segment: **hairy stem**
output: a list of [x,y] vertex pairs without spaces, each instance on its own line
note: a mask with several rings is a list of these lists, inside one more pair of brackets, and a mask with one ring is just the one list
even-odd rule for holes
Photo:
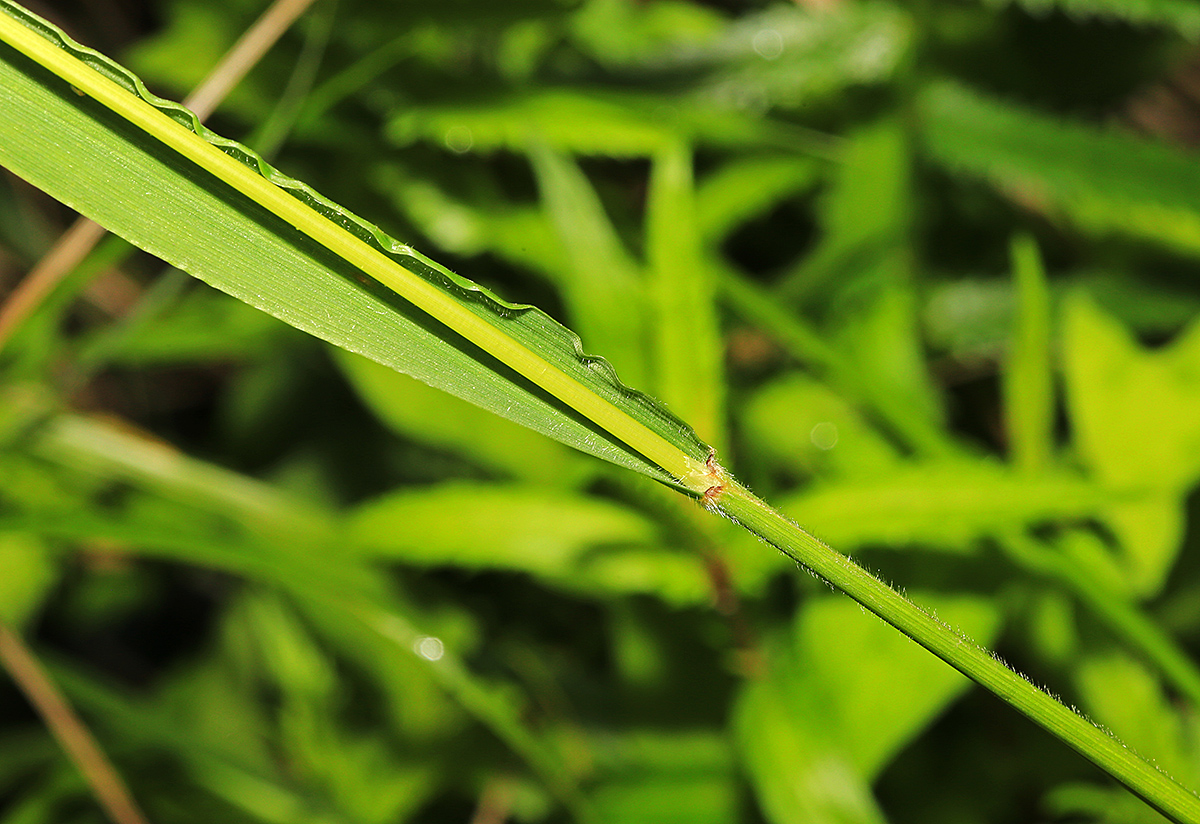
[[842,591],[913,640],[1083,754],[1173,821],[1191,824],[1200,823],[1200,799],[1103,730],[1070,709],[1021,676],[961,632],[941,622],[840,553],[836,552],[768,506],[739,484],[731,482],[712,507],[742,525]]

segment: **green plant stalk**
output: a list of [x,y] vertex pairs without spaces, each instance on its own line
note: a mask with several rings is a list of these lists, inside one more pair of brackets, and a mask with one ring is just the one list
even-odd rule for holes
[[1129,749],[1116,738],[1073,711],[1017,673],[959,631],[943,623],[837,551],[824,544],[733,481],[710,506],[751,531],[823,579],[838,588],[904,634],[1077,750],[1171,820],[1193,824],[1200,821],[1200,798]]

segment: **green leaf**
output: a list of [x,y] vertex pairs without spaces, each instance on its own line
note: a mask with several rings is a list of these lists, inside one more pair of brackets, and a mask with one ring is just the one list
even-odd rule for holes
[[819,166],[811,159],[786,155],[753,156],[736,158],[704,178],[696,187],[696,219],[700,234],[704,241],[715,246],[741,224],[771,208],[780,202],[814,187],[819,181]]
[[1159,681],[1138,662],[1122,654],[1113,653],[1103,656],[1094,656],[1084,659],[1076,674],[1076,681],[1086,708],[1098,722],[1112,729],[1133,747],[1141,752],[1153,752],[1165,770],[1185,781],[1194,782],[1200,774],[1196,759],[1200,751],[1200,736],[1193,719],[1181,712],[1164,693]]
[[738,800],[735,788],[732,756],[728,741],[705,730],[684,731],[636,730],[618,734],[608,734],[596,741],[594,752],[603,777],[595,791],[596,806],[604,820],[624,824],[722,824],[738,820]]
[[382,558],[420,566],[457,566],[469,569],[515,569],[540,574],[562,575],[581,562],[581,555],[605,546],[645,545],[657,539],[655,526],[633,512],[611,503],[547,490],[490,484],[446,483],[430,489],[396,492],[361,506],[352,517],[351,537],[361,557]]
[[654,60],[664,53],[697,47],[719,35],[725,21],[716,11],[697,4],[675,0],[663,0],[650,4],[629,0],[590,0],[571,19],[571,27],[576,40],[588,50],[594,58],[614,66],[626,66]]
[[565,153],[619,157],[646,157],[681,137],[700,143],[731,146],[762,145],[793,150],[800,147],[821,155],[831,153],[827,139],[806,129],[753,116],[744,110],[746,101],[735,93],[724,98],[706,93],[685,106],[666,103],[660,95],[602,88],[548,88],[499,93],[470,104],[406,106],[389,118],[387,136],[403,147],[419,140],[458,149],[468,145],[473,151],[488,152],[504,149],[525,152],[532,137],[542,141],[552,149]]
[[1035,15],[1045,15],[1058,10],[1081,20],[1095,19],[1124,21],[1135,24],[1167,26],[1194,41],[1200,38],[1200,7],[1189,0],[984,0],[985,5],[998,8],[1016,5]]
[[844,4],[828,10],[807,9],[793,4],[777,4],[758,14],[742,18],[703,45],[666,54],[662,61],[665,65],[710,69],[708,95],[731,105],[774,105],[797,106],[856,84],[875,83],[890,77],[906,57],[912,37],[912,21],[898,6],[884,3]]
[[[1083,658],[1075,674],[1075,681],[1084,707],[1097,722],[1111,729],[1140,752],[1156,752],[1156,759],[1162,768],[1183,781],[1194,783],[1200,775],[1197,757],[1200,752],[1200,732],[1190,711],[1179,706],[1177,700],[1167,695],[1158,681],[1141,663],[1121,653],[1110,652]],[[1095,820],[1117,824],[1155,824],[1164,820],[1122,789],[1080,784],[1069,784],[1058,788],[1048,797],[1046,806],[1053,814],[1065,817],[1087,816]]]
[[[737,732],[763,809],[775,824],[884,821],[871,796],[870,785],[883,767],[954,699],[968,688],[969,682],[953,670],[922,654],[915,645],[843,599],[821,598],[807,602],[797,614],[789,646],[773,656],[765,679],[748,684],[737,702]],[[978,598],[922,597],[935,608],[939,619],[968,631],[973,637],[991,639],[1000,625],[995,609]]]
[[821,220],[825,231],[820,245],[786,276],[779,289],[785,297],[802,302],[820,299],[822,308],[833,307],[827,325],[837,338],[836,350],[850,365],[847,375],[840,366],[832,378],[883,413],[890,425],[912,445],[934,455],[946,449],[940,430],[941,404],[925,368],[923,348],[912,290],[912,254],[907,244],[912,214],[911,153],[903,130],[898,122],[884,121],[853,134],[843,150],[835,181],[823,204]]
[[902,243],[912,212],[909,166],[911,162],[905,136],[899,124],[886,121],[861,130],[850,137],[842,149],[831,188],[825,196],[821,207],[822,241],[812,254],[803,258],[798,268],[788,275],[780,288],[793,298],[808,298],[825,289],[844,291],[849,283],[876,285],[887,277],[874,271],[893,257]]
[[287,779],[272,774],[265,718],[228,657],[188,668],[163,686],[152,700],[127,696],[92,677],[62,665],[54,667],[54,676],[74,702],[97,720],[97,725],[142,748],[166,750],[181,755],[184,775],[212,796],[263,821],[280,824],[313,814],[313,802]]
[[[187,111],[149,95],[135,78],[5,1],[0,34],[7,42],[0,54],[0,162],[84,213],[190,273],[302,329],[398,369],[576,447],[699,495],[706,487],[708,449],[689,428],[652,401],[621,383],[604,360],[583,355],[577,337],[534,308],[508,304],[443,268],[275,170],[246,149],[206,131]],[[55,76],[14,49],[14,43],[54,68]],[[48,145],[41,137],[49,132],[62,137]],[[86,180],[73,170],[88,168]]]
[[1022,236],[1013,241],[1012,253],[1018,308],[1010,353],[1004,375],[1007,424],[1013,463],[1024,472],[1041,470],[1049,463],[1052,453],[1055,404],[1052,365],[1049,294],[1039,251],[1033,238]]
[[516,478],[565,486],[581,483],[594,474],[595,466],[577,453],[535,432],[369,359],[343,350],[335,350],[338,364],[363,401],[385,425],[402,436],[452,452],[480,466]]
[[107,362],[134,367],[183,364],[211,361],[240,361],[263,353],[277,340],[280,332],[291,332],[286,326],[243,303],[199,284],[175,271],[174,276],[197,287],[162,308],[161,312],[143,318],[135,315],[126,327],[115,330],[105,330],[90,342],[89,352],[80,358],[89,364],[99,355]]
[[10,626],[19,627],[32,617],[41,605],[43,599],[59,579],[57,566],[53,561],[46,546],[29,534],[18,532],[0,532],[0,568],[5,572],[0,578],[0,620]]
[[1084,289],[1102,306],[1138,334],[1161,339],[1176,332],[1200,314],[1200,299],[1182,283],[1168,285],[1145,278],[1131,278],[1126,272],[1111,271],[1079,272],[1073,280]]
[[383,163],[373,177],[381,194],[394,203],[395,207],[441,248],[465,256],[475,256],[485,252],[491,252],[522,267],[532,269],[557,284],[565,277],[570,260],[553,223],[543,208],[510,202],[468,202],[442,189],[435,181],[417,177],[395,164]]
[[[836,729],[821,723],[827,717],[824,703],[808,689],[794,689],[777,679],[769,678],[755,682],[740,696],[736,706],[735,725],[743,760],[766,819],[774,824],[883,824],[885,819],[872,797],[867,781],[855,768],[850,757],[835,746]],[[812,724],[798,719],[816,719]]]
[[1185,330],[1168,346],[1151,350],[1143,348],[1118,324],[1082,293],[1075,293],[1065,306],[1064,333],[1067,384],[1077,448],[1088,467],[1105,483],[1121,489],[1144,489],[1186,490],[1200,475],[1200,421],[1194,412],[1200,405],[1200,322]]
[[[727,268],[721,275],[720,284],[723,296],[736,311],[768,335],[785,350],[790,357],[812,370],[839,390],[849,400],[856,400],[885,425],[889,433],[911,446],[932,454],[948,452],[947,438],[936,424],[918,405],[899,404],[882,386],[875,385],[858,363],[827,342],[821,332],[804,321],[779,300],[778,295],[761,287]],[[904,350],[912,352],[911,340]],[[904,331],[897,325],[893,325],[893,331]]]
[[716,273],[709,265],[699,237],[691,148],[679,141],[667,145],[653,157],[646,221],[648,261],[654,308],[656,387],[663,399],[690,421],[709,440],[721,447],[724,443],[724,347],[716,308]]
[[[419,630],[411,607],[392,596],[390,582],[364,564],[349,561],[339,536],[322,523],[322,513],[298,506],[265,484],[182,455],[99,424],[67,418],[67,426],[49,426],[39,433],[34,451],[73,469],[127,482],[138,494],[125,494],[123,511],[33,508],[29,513],[4,519],[0,531],[21,531],[70,544],[95,543],[132,548],[141,557],[163,558],[237,574],[288,591],[314,619],[332,627],[348,646],[371,658],[379,672],[404,681],[406,668],[419,667],[419,680],[431,681],[495,734],[532,766],[550,789],[575,811],[585,805],[558,754],[531,732],[523,718],[524,701],[510,689],[503,690],[469,671],[451,643],[458,640],[449,634],[435,656],[423,653],[421,644],[431,637],[428,629]],[[419,730],[445,723],[445,713],[425,712],[411,728]],[[409,702],[405,711],[419,713],[417,703]],[[209,506],[213,513],[195,512]]]
[[756,448],[752,451],[771,466],[806,475],[816,475],[827,480],[841,476],[858,476],[881,475],[896,467],[900,460],[897,450],[842,397],[827,387],[801,374],[794,373],[767,384],[751,397],[744,406],[741,418],[745,436]]
[[987,179],[1020,203],[1063,215],[1085,229],[1105,234],[1115,233],[1147,238],[1192,255],[1200,254],[1200,169],[1193,159],[1164,145],[1112,131],[1103,131],[986,98],[956,85],[940,84],[929,87],[921,96],[921,132],[928,150],[936,160],[954,170]]
[[[307,328],[406,368],[574,444],[687,491],[774,544],[1036,720],[1180,821],[1200,820],[1200,803],[1193,795],[957,633],[775,512],[724,473],[693,434],[661,409],[621,386],[604,365],[581,355],[573,336],[532,309],[509,306],[445,271],[277,173],[235,144],[198,136],[193,117],[167,104],[152,105],[134,80],[103,59],[69,44],[55,31],[2,0],[0,63],[0,159],[54,194],[139,238],[146,247]],[[394,653],[422,656],[447,690],[535,768],[577,815],[587,815],[564,760],[527,727],[522,703],[476,682],[455,655],[438,655],[387,597],[387,579],[335,556],[318,559],[314,550],[326,533],[306,538],[304,525],[279,519],[286,507],[266,514],[271,538],[286,534],[292,542],[258,539],[251,557],[208,536],[201,549],[210,560],[293,587],[306,599],[337,609],[364,633],[390,641]],[[188,558],[198,548],[159,512],[157,535],[124,536]],[[730,117],[721,122],[741,140],[777,139],[790,129],[764,127],[760,118]],[[187,473],[178,495],[193,481],[225,510],[238,508],[238,490],[216,490],[217,472]],[[45,534],[96,534],[68,512],[61,520],[41,512]],[[899,313],[881,313],[889,330],[912,331],[893,319],[912,319],[904,305]],[[104,461],[138,463],[151,456],[107,455]],[[164,472],[160,465],[125,468],[130,474]],[[222,522],[235,538],[257,530]]]
[[[230,14],[231,9],[195,2],[173,2],[164,6],[165,20],[153,38],[138,42],[122,59],[132,70],[181,97],[204,81],[210,67],[217,65],[221,57],[236,40],[245,23]],[[255,94],[251,84],[238,84],[222,104],[222,110],[250,117],[269,108],[268,101]],[[191,59],[179,60],[178,54],[187,54]]]
[[[446,689],[448,679],[432,668],[426,656],[407,654],[431,637],[442,643],[443,654],[470,654],[477,646],[476,631],[469,620],[436,620],[434,615],[421,615],[422,633],[408,638],[404,619],[380,625],[390,632],[378,633],[365,630],[355,622],[324,608],[319,602],[308,603],[298,601],[298,605],[311,621],[323,640],[337,648],[346,661],[369,675],[382,691],[384,710],[393,731],[405,740],[417,745],[427,744],[446,736],[459,736],[469,729],[467,714],[481,707],[471,700],[456,702],[453,690]],[[509,706],[502,706],[503,698],[496,701],[496,711],[506,717],[520,712],[523,706],[516,696],[508,695]],[[471,681],[470,671],[462,669],[457,676]],[[488,688],[482,684],[476,686],[477,694],[484,694]]]
[[1064,321],[1065,372],[1070,413],[1079,457],[1100,482],[1124,496],[1108,512],[1108,519],[1120,536],[1134,591],[1146,594],[1157,591],[1175,558],[1183,537],[1183,499],[1200,474],[1200,376],[1200,324],[1194,324],[1166,348],[1146,352],[1123,328],[1080,293],[1067,302]]
[[508,95],[468,106],[408,107],[396,114],[387,125],[388,136],[400,146],[424,139],[438,144],[469,145],[474,151],[493,151],[497,149],[525,150],[532,135],[559,152],[619,156],[643,156],[651,153],[670,138],[679,118],[645,97],[604,92],[551,89]]
[[1114,495],[1095,483],[1066,473],[1044,473],[1031,478],[988,461],[949,460],[904,466],[884,475],[823,484],[783,500],[781,509],[806,523],[821,538],[843,547],[927,545],[953,551],[972,551],[977,541],[999,528],[1071,518],[1094,517],[1114,502]]
[[[853,756],[854,765],[870,780],[879,775],[894,756],[942,712],[946,706],[970,687],[970,682],[955,671],[921,653],[906,638],[888,630],[887,626],[844,600],[823,598],[802,609],[796,624],[796,649],[803,666],[813,667],[828,694],[827,712],[838,720],[838,744]],[[939,619],[989,646],[1000,628],[1000,615],[993,605],[982,598],[919,594],[913,597]]]
[[648,336],[646,289],[638,266],[631,258],[586,176],[573,160],[554,151],[535,139],[529,153],[546,213],[566,254],[567,268],[556,277],[573,320],[590,341],[594,341],[642,385],[647,385],[650,376],[643,357]]
[[560,589],[588,594],[637,593],[654,594],[676,604],[704,603],[710,592],[700,558],[660,547],[657,527],[635,512],[603,500],[530,487],[449,483],[430,489],[396,492],[360,506],[351,518],[349,536],[353,552],[357,557],[394,561],[421,567],[451,566],[475,570],[511,570],[527,572]]
[[[826,209],[824,220],[829,237],[813,258],[856,263],[841,283],[829,284],[844,293],[837,312],[843,319],[838,330],[846,349],[856,357],[862,380],[892,404],[909,407],[916,416],[939,422],[942,408],[925,366],[913,292],[909,284],[912,279],[912,254],[907,247],[913,210],[911,152],[901,124],[887,121],[856,134],[845,150],[845,161]],[[861,290],[861,295],[849,296],[851,290]]]
[[350,731],[338,724],[339,698],[346,685],[341,683],[333,659],[278,597],[268,596],[246,599],[242,610],[233,611],[240,632],[258,643],[266,681],[280,692],[282,707],[276,719],[277,735],[290,771],[294,770],[319,788],[316,794],[352,820],[378,824],[407,820],[439,787],[433,765],[418,762],[402,763],[392,742],[373,726],[361,731]]

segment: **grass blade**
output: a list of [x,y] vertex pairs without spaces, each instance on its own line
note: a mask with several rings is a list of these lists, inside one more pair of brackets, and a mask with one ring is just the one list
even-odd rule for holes
[[717,445],[724,443],[723,348],[716,308],[716,277],[702,254],[697,224],[692,153],[688,145],[672,141],[653,157],[647,218],[647,245],[656,310],[658,389],[662,397]]
[[1045,272],[1036,242],[1030,236],[1019,236],[1012,241],[1012,259],[1018,303],[1018,312],[1004,385],[1007,401],[1009,435],[1013,462],[1023,471],[1033,473],[1045,468],[1052,459],[1055,398],[1052,367],[1050,302]]
[[[709,450],[686,425],[650,399],[622,384],[605,361],[584,355],[578,337],[535,308],[509,304],[452,273],[269,166],[254,153],[203,128],[189,111],[154,97],[131,75],[4,0],[0,36],[7,44],[0,67],[0,162],[51,194],[189,273],[302,329],[408,373],[566,443],[700,496],[709,485],[705,463]],[[72,170],[89,169],[86,181]],[[157,204],[147,209],[143,196]]]

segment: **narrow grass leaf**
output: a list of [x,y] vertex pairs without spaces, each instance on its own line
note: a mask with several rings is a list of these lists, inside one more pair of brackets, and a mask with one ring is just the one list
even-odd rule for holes
[[757,14],[742,19],[700,47],[677,49],[662,56],[663,65],[710,69],[710,96],[736,106],[738,100],[759,100],[777,105],[797,106],[851,86],[885,80],[902,65],[912,40],[913,23],[909,15],[897,7],[880,3],[844,4],[823,13],[794,4],[776,4]]
[[902,464],[899,451],[846,397],[797,370],[767,384],[747,398],[743,406],[741,436],[762,455],[764,464],[801,477],[812,475],[827,481],[842,477],[870,477],[896,470]]
[[1101,234],[1117,234],[1147,238],[1195,257],[1200,253],[1200,169],[1193,159],[1167,146],[1113,131],[1106,131],[1059,119],[977,94],[961,86],[943,83],[931,86],[921,96],[920,132],[932,158],[953,170],[987,179],[1019,203],[1066,218],[1082,228]]
[[540,204],[533,206],[497,199],[487,202],[468,201],[445,190],[436,179],[419,177],[411,170],[386,162],[379,165],[373,180],[380,194],[387,199],[441,249],[463,256],[474,256],[490,252],[523,268],[534,270],[557,284],[569,275],[569,258],[552,220]]
[[1055,402],[1052,367],[1050,301],[1045,273],[1037,245],[1031,237],[1023,235],[1013,240],[1011,252],[1017,299],[1017,316],[1004,378],[1007,423],[1012,461],[1021,471],[1034,472],[1046,468],[1052,456]]
[[652,728],[615,731],[606,730],[604,736],[595,742],[593,751],[604,776],[595,791],[597,807],[605,821],[626,824],[724,824],[741,820],[739,789],[730,746],[724,735],[706,729],[677,731]]
[[[469,569],[511,569],[537,574],[564,575],[581,562],[583,554],[611,546],[651,544],[657,537],[653,524],[632,511],[602,500],[517,485],[446,483],[430,489],[397,492],[364,504],[351,517],[352,552],[359,556],[391,560],[418,566],[454,566]],[[507,524],[502,533],[492,528],[499,523]]]
[[545,210],[566,253],[568,268],[558,280],[574,324],[586,338],[620,366],[622,373],[641,386],[649,384],[643,356],[647,340],[646,291],[638,266],[630,256],[587,177],[573,160],[540,142],[534,142],[530,154]]
[[1158,762],[1183,780],[1194,781],[1200,776],[1195,757],[1200,738],[1186,708],[1178,706],[1164,691],[1157,678],[1138,661],[1119,653],[1092,655],[1080,662],[1076,676],[1076,684],[1087,707],[1097,720],[1112,729],[1133,746],[1144,752],[1155,752]]
[[[789,671],[750,683],[735,703],[734,729],[743,760],[765,819],[773,824],[885,824],[886,820],[873,797],[868,782],[856,768],[850,755],[835,746],[836,727],[829,723],[825,699],[795,682],[803,677]],[[810,722],[796,719],[817,719]]]
[[702,240],[714,248],[732,231],[746,222],[777,206],[780,202],[811,190],[821,181],[817,161],[807,158],[781,154],[756,156],[731,161],[699,182],[696,187],[695,197],[697,226]]
[[686,143],[671,142],[653,156],[646,233],[655,312],[657,389],[661,397],[692,422],[705,437],[718,445],[724,443],[723,345],[717,313],[715,272],[707,264],[698,229],[692,153]]
[[532,307],[510,305],[447,270],[280,173],[245,148],[208,132],[184,109],[151,96],[135,78],[8,1],[0,9],[0,163],[142,247],[222,289],[305,330],[412,375],[573,446],[699,495],[707,486],[704,462],[710,451],[687,426],[651,400],[622,384],[604,360],[583,355],[578,337]]
[[926,545],[954,551],[970,551],[993,531],[1017,523],[1035,524],[1064,519],[1095,517],[1115,502],[1117,496],[1092,481],[1064,473],[1041,473],[1031,478],[986,461],[959,459],[929,462],[895,470],[882,477],[872,476],[819,485],[781,501],[781,510],[803,518],[820,537],[841,547]]

